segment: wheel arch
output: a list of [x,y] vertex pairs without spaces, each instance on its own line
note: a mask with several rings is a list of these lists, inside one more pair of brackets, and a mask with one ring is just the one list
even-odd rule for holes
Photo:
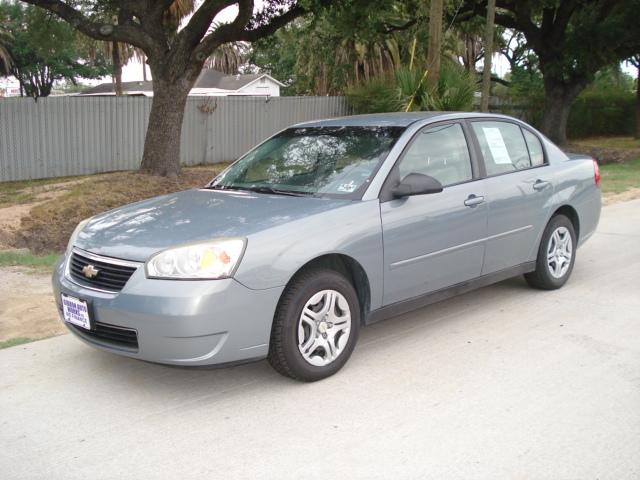
[[551,219],[557,215],[561,214],[569,218],[572,223],[575,232],[576,238],[576,243],[579,242],[580,236],[580,221],[579,216],[575,208],[569,204],[565,204],[557,208],[553,213],[550,218]]
[[371,289],[368,276],[365,270],[359,262],[351,256],[339,253],[328,253],[317,257],[305,263],[292,275],[283,291],[283,295],[291,283],[301,272],[317,268],[323,268],[333,270],[345,276],[352,284],[356,292],[358,297],[361,315],[360,321],[363,326],[370,310],[371,300]]

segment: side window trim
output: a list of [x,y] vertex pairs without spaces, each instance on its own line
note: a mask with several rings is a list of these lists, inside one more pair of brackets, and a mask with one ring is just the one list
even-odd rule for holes
[[467,125],[465,120],[460,119],[458,120],[448,120],[430,123],[425,125],[416,132],[407,143],[400,154],[396,159],[383,184],[378,197],[381,202],[391,201],[393,198],[390,193],[397,179],[399,165],[409,150],[416,140],[425,130],[436,127],[447,125],[459,124],[462,129],[470,159],[472,176],[470,180],[444,186],[444,189],[455,186],[483,179],[482,172],[484,167],[473,143],[473,138]]
[[[516,173],[544,167],[549,165],[547,152],[544,143],[538,134],[527,127],[520,124],[504,118],[484,117],[465,119],[465,123],[468,131],[473,140],[474,150],[476,151],[482,172],[482,178],[491,178]],[[544,163],[540,165],[532,165],[526,168],[489,175],[486,169],[486,161],[483,155],[477,135],[471,125],[477,122],[500,122],[510,124],[519,127],[531,162],[532,160],[528,144],[524,135],[525,130],[533,135],[539,142],[541,146],[544,158]]]
[[519,125],[523,133],[525,139],[525,143],[530,156],[531,162],[533,161],[528,143],[524,134],[525,131],[532,135],[536,139],[540,145],[543,155],[543,163],[540,165],[533,165],[529,168],[536,168],[544,166],[549,165],[548,158],[546,150],[544,143],[538,134],[529,128],[522,125]]

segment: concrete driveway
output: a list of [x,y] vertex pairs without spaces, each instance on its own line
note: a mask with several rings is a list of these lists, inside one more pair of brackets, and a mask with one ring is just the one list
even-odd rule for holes
[[298,384],[275,374],[265,362],[219,370],[186,370],[153,365],[97,352],[68,335],[0,351],[0,477],[8,479],[157,479],[314,478],[553,479],[640,479],[640,200],[605,208],[599,231],[579,252],[572,280],[559,292],[542,292],[529,289],[521,279],[507,281],[365,329],[347,368],[333,378],[314,384]]

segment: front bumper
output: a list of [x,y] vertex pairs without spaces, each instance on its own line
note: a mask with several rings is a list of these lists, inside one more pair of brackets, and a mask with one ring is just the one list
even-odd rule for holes
[[62,311],[61,294],[66,294],[88,301],[92,322],[132,330],[137,333],[137,348],[110,341],[66,324],[69,330],[89,345],[114,353],[153,362],[177,365],[209,365],[229,363],[264,358],[267,354],[273,316],[279,299],[284,287],[259,290],[251,290],[233,279],[204,281],[155,280],[146,278],[143,267],[138,269],[119,293],[109,293],[87,288],[71,281],[65,275],[64,258],[54,271],[52,283],[58,310]]

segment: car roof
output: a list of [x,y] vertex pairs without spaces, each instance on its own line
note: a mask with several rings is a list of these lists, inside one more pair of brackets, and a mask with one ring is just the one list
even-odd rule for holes
[[506,119],[513,119],[504,115],[483,113],[479,112],[431,112],[399,112],[357,115],[317,120],[297,124],[293,127],[329,127],[352,126],[389,126],[406,127],[415,122],[425,120],[430,120],[434,121],[478,117],[492,117]]

